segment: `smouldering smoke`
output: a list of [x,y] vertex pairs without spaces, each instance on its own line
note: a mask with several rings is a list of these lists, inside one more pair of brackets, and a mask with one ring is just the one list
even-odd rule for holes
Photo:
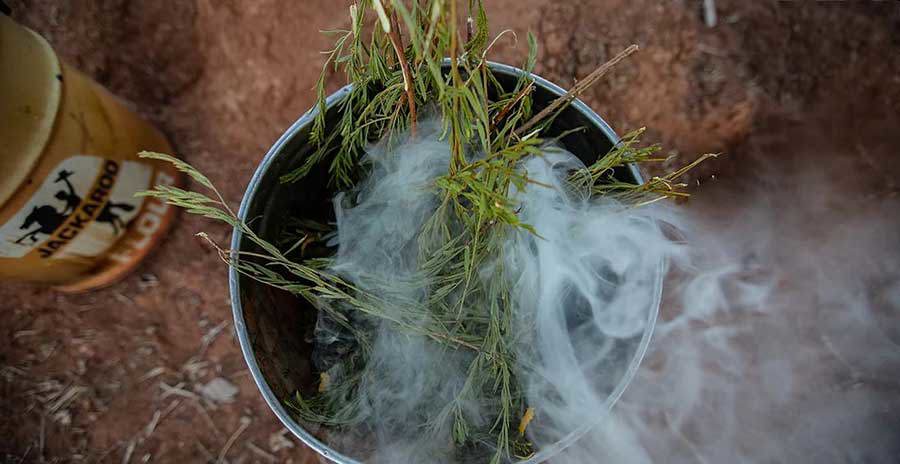
[[847,179],[860,175],[859,164],[816,154],[747,173],[744,180],[701,191],[681,213],[692,260],[676,263],[650,350],[633,382],[613,411],[616,416],[561,455],[560,462],[781,463],[892,463],[900,457],[900,202],[896,196],[860,193],[859,186],[847,186]]
[[[687,207],[655,205],[637,209],[572,190],[564,178],[582,163],[561,148],[547,148],[543,157],[528,160],[522,168],[544,185],[513,193],[522,221],[534,226],[540,238],[523,231],[512,234],[503,249],[503,263],[486,263],[481,278],[493,278],[492,266],[502,265],[513,285],[517,315],[519,374],[528,403],[537,413],[526,433],[542,452],[533,461],[552,456],[556,463],[741,463],[896,462],[900,452],[900,203],[896,198],[857,198],[833,192],[827,179],[796,172],[783,184],[786,173],[755,179],[759,184],[701,191]],[[437,206],[432,181],[447,171],[449,149],[438,137],[438,123],[421,123],[419,137],[388,150],[381,144],[368,150],[373,171],[351,200],[336,198],[339,249],[335,270],[362,287],[390,297],[422,298],[422,289],[398,283],[414,280],[417,267],[417,233]],[[395,331],[387,326],[381,328],[367,369],[375,375],[362,387],[378,462],[405,463],[453,462],[450,423],[437,422],[423,432],[421,419],[440,416],[441,408],[462,389],[471,357]],[[648,353],[621,400],[609,411],[653,321],[668,263],[666,293]],[[466,417],[476,425],[491,420],[497,404],[474,402],[464,405]],[[351,454],[365,447],[357,434],[332,445]],[[673,242],[669,228],[678,230],[679,240]]]
[[[361,288],[378,295],[390,302],[395,297],[421,301],[423,289],[406,284],[416,280],[419,269],[417,239],[425,221],[435,212],[437,199],[433,185],[436,177],[447,173],[450,157],[449,144],[439,139],[440,122],[419,122],[418,139],[390,145],[383,143],[369,147],[365,160],[371,167],[370,175],[349,195],[339,194],[335,199],[338,250],[334,270]],[[413,336],[399,331],[388,322],[376,329],[378,334],[360,386],[362,415],[373,429],[358,431],[331,439],[334,448],[351,455],[364,456],[374,453],[375,462],[395,463],[438,462],[452,451],[449,423],[436,423],[430,430],[423,430],[422,423],[439,416],[443,407],[454,399],[462,387],[470,358],[467,354],[438,346],[423,336]]]
[[662,228],[667,212],[655,206],[629,207],[609,198],[591,197],[589,191],[575,191],[566,177],[585,165],[572,154],[558,147],[547,147],[542,156],[529,159],[522,165],[529,177],[543,185],[529,185],[526,190],[511,195],[519,205],[521,220],[535,227],[537,235],[521,230],[510,238],[503,253],[507,270],[515,281],[513,289],[517,331],[523,335],[518,355],[520,379],[529,405],[535,408],[536,418],[528,430],[528,436],[541,452],[531,460],[538,462],[570,444],[593,426],[606,421],[610,405],[630,377],[629,370],[642,352],[646,335],[656,317],[665,263],[683,253],[682,247],[668,238]]
[[[503,259],[483,264],[480,279],[509,279],[516,318],[513,322],[518,366],[514,366],[528,403],[538,415],[527,430],[529,439],[538,447],[540,459],[552,455],[604,419],[610,403],[633,372],[635,355],[646,346],[646,331],[656,316],[665,261],[683,248],[665,237],[654,208],[630,208],[611,199],[591,199],[588,191],[575,191],[566,178],[583,164],[573,155],[558,147],[548,147],[543,154],[522,164],[529,177],[543,185],[531,184],[526,190],[510,193],[522,221],[535,227],[538,237],[524,230],[511,232],[502,250]],[[338,250],[334,270],[356,285],[389,301],[394,297],[420,301],[426,296],[423,287],[408,284],[418,279],[419,232],[438,206],[434,178],[447,172],[450,154],[447,142],[439,139],[439,122],[420,123],[418,138],[387,147],[386,143],[370,147],[366,157],[372,171],[358,188],[335,199]],[[443,410],[463,389],[473,354],[449,350],[417,336],[401,333],[388,322],[379,327],[360,393],[364,407],[362,413],[376,442],[375,454],[379,462],[455,462],[451,437],[452,419]],[[499,410],[496,398],[478,397],[463,405],[466,420],[474,427],[490,426]],[[366,434],[349,434],[335,446],[352,454],[365,454]]]

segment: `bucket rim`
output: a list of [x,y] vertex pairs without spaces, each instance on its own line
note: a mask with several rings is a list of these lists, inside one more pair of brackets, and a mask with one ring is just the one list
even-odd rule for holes
[[[243,356],[255,384],[266,403],[286,429],[320,455],[337,464],[358,464],[362,463],[331,448],[308,431],[295,420],[269,386],[256,359],[244,317],[241,299],[240,274],[233,266],[229,266],[229,290],[235,329]],[[264,177],[271,165],[291,139],[305,126],[312,123],[319,111],[318,105],[313,105],[286,130],[269,149],[257,167],[247,186],[238,211],[238,220],[246,221],[250,209]],[[621,396],[634,377],[645,355],[655,328],[661,298],[664,263],[661,263],[656,285],[657,290],[647,316],[647,325],[634,355],[621,379],[604,403],[607,413]],[[594,423],[584,424],[550,447],[541,450],[529,459],[521,461],[517,464],[536,464],[544,461],[570,445],[603,420],[605,414],[600,414]],[[564,95],[566,90],[554,83],[538,75],[507,64],[489,61],[488,66],[494,71],[518,77],[524,75],[534,80],[535,84],[558,96]],[[615,147],[621,140],[609,124],[579,98],[574,98],[570,104],[600,130]],[[353,88],[352,84],[347,84],[326,98],[325,107],[330,108],[346,96]],[[233,228],[231,250],[238,250],[244,236],[239,228]],[[638,184],[645,183],[636,164],[632,163],[627,167]],[[448,64],[450,60],[444,59],[444,65]]]

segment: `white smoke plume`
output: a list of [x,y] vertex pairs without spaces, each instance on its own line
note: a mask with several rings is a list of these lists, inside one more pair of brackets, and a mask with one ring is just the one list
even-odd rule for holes
[[[516,371],[528,405],[534,408],[538,417],[526,430],[539,452],[535,460],[551,456],[605,419],[606,410],[636,366],[633,360],[646,343],[645,335],[656,316],[665,262],[684,248],[664,235],[658,208],[630,208],[611,199],[591,199],[589,190],[575,191],[566,178],[585,164],[560,147],[547,147],[543,155],[526,161],[522,167],[537,184],[510,193],[522,221],[535,227],[538,237],[525,230],[510,233],[500,262],[485,263],[480,273],[481,279],[509,279],[517,315],[513,322],[517,352]],[[450,153],[446,140],[439,140],[440,123],[430,120],[420,124],[419,136],[389,147],[383,143],[369,148],[366,160],[372,172],[356,189],[335,199],[338,251],[333,269],[359,287],[384,297],[422,301],[427,290],[407,283],[417,281],[419,231],[438,206],[434,178],[447,173]],[[443,410],[462,390],[474,355],[441,347],[424,338],[398,332],[389,322],[377,328],[377,337],[360,392],[368,435],[375,437],[374,452],[377,462],[406,463],[457,462],[451,439],[452,419]],[[489,426],[498,412],[497,399],[481,396],[464,405],[466,420],[475,427]],[[345,435],[334,447],[355,455],[366,455],[367,433]],[[320,329],[320,341],[338,339]]]
[[533,180],[550,187],[532,186],[511,196],[520,204],[520,219],[536,228],[537,235],[524,231],[517,232],[508,243],[504,255],[507,268],[516,281],[513,291],[518,331],[526,335],[519,351],[519,374],[529,405],[535,408],[536,418],[528,430],[528,436],[540,451],[531,461],[540,461],[568,445],[593,426],[606,421],[608,408],[630,376],[629,372],[643,347],[642,343],[656,316],[666,262],[681,255],[685,250],[663,233],[667,211],[652,205],[641,208],[629,207],[609,198],[591,197],[589,191],[575,191],[567,177],[585,165],[571,153],[556,147],[547,147],[541,156],[525,161],[523,168]]
[[[845,167],[810,173],[804,169],[761,172],[750,180],[701,191],[686,207],[660,204],[634,209],[572,189],[564,179],[582,163],[556,146],[523,164],[530,177],[546,185],[511,193],[523,222],[533,225],[540,237],[522,231],[511,235],[504,248],[502,266],[513,283],[518,329],[524,336],[517,350],[521,386],[536,414],[526,433],[541,452],[528,462],[585,463],[743,463],[894,462],[900,454],[900,207],[897,197],[856,197],[836,192],[830,175],[846,172]],[[449,152],[446,142],[439,140],[439,123],[424,122],[417,139],[404,141],[389,150],[378,144],[367,152],[373,172],[351,196],[336,198],[339,249],[335,270],[367,290],[413,299],[423,298],[422,289],[400,284],[415,279],[417,233],[437,206],[432,181],[447,171]],[[362,389],[372,430],[330,444],[352,455],[374,451],[375,463],[455,463],[449,420],[422,430],[422,418],[435,418],[463,386],[471,356],[383,326],[367,369],[374,374]],[[475,401],[464,406],[466,417],[476,425],[489,422],[497,404]],[[656,324],[647,355],[624,394],[610,411],[641,352],[654,320]],[[664,274],[666,282],[661,314],[656,318]],[[480,275],[493,279],[491,262]]]
[[[335,199],[338,251],[333,269],[361,288],[380,295],[389,301],[393,298],[421,299],[423,290],[406,284],[416,279],[418,268],[417,237],[424,223],[435,211],[437,198],[432,184],[436,177],[447,173],[450,156],[448,143],[439,140],[440,122],[419,122],[419,137],[414,141],[404,141],[395,145],[383,143],[369,147],[364,161],[371,166],[370,175],[348,195],[339,194]],[[374,461],[389,463],[437,462],[452,451],[449,424],[439,424],[432,430],[421,430],[425,420],[439,416],[442,407],[453,400],[463,385],[469,358],[464,353],[439,347],[424,337],[401,333],[387,321],[376,329],[377,335],[360,390],[364,409],[360,412],[373,429],[357,431],[342,437],[332,437],[332,445],[341,451],[358,456],[374,455]]]
[[632,384],[614,409],[614,417],[564,453],[557,462],[681,463],[892,463],[900,456],[900,199],[884,191],[866,191],[877,179],[865,176],[858,159],[844,158],[826,148],[810,156],[798,155],[779,163],[757,162],[738,179],[699,192],[681,215],[692,257],[667,281],[667,294],[648,354]]

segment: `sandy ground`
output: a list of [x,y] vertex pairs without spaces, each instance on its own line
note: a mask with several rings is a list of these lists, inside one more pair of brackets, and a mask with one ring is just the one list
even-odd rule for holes
[[[898,187],[891,172],[900,135],[894,117],[900,109],[900,9],[893,2],[820,4],[716,0],[718,19],[714,28],[705,25],[700,1],[588,0],[545,2],[533,0],[487,0],[495,30],[535,31],[541,42],[538,72],[566,87],[632,42],[641,45],[643,51],[590,91],[584,98],[620,132],[647,125],[651,137],[681,155],[681,162],[702,151],[730,154],[693,175],[698,194],[714,179],[740,175],[756,163],[776,164],[791,158],[795,147],[812,143],[860,158],[858,176],[867,176],[866,188],[879,195],[897,195]],[[200,229],[223,241],[230,233],[225,227],[183,214],[166,242],[138,271],[112,288],[74,297],[31,285],[3,283],[0,298],[0,462],[315,462],[315,456],[283,430],[261,399],[245,367],[232,330],[225,269],[212,251],[192,236]],[[51,0],[13,0],[14,18],[44,35],[67,60],[128,101],[170,137],[180,155],[216,180],[228,200],[237,205],[257,162],[280,133],[311,105],[312,87],[329,41],[317,32],[347,23],[345,4],[328,0],[216,0],[136,2],[125,0],[61,1]],[[493,59],[516,64],[523,60],[524,39],[517,44],[502,40]]]

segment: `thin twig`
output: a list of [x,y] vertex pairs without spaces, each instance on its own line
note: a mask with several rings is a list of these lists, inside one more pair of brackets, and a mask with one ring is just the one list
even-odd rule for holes
[[603,76],[617,64],[638,50],[639,48],[636,44],[632,44],[613,58],[599,67],[582,80],[577,83],[574,87],[565,94],[559,97],[515,131],[516,135],[521,136],[538,123],[555,112],[562,106],[569,103],[576,98]]
[[33,444],[31,444],[26,450],[24,454],[19,458],[18,464],[22,464],[28,456],[33,448]]
[[518,43],[518,38],[514,30],[509,29],[505,29],[495,36],[493,40],[487,46],[482,54],[482,61],[486,60],[488,54],[496,43],[508,33],[513,35],[513,44]]
[[217,459],[216,463],[221,464],[225,461],[225,457],[227,453],[237,439],[246,429],[249,425],[250,421],[248,418],[241,418],[241,422],[238,428],[229,438],[220,452]]
[[[415,138],[416,132],[416,106],[412,75],[403,50],[402,40],[399,34],[399,27],[392,27],[388,33],[391,43],[394,49],[401,67],[410,115],[410,135]],[[391,11],[391,16],[395,24],[399,24],[395,12]]]
[[515,98],[509,103],[496,115],[491,124],[490,130],[493,131],[496,127],[517,104],[532,90],[534,85],[534,81],[532,79],[527,86],[523,88]]
[[161,366],[157,366],[146,373],[138,379],[139,383],[156,377],[165,373],[165,368]]
[[222,332],[224,328],[228,326],[229,322],[228,320],[224,320],[204,334],[201,340],[201,347],[196,357],[198,359],[203,357],[208,349],[212,344],[218,337]]
[[451,72],[454,80],[454,84],[458,85],[459,81],[461,78],[458,71],[458,41],[456,25],[457,12],[456,5],[456,0],[450,0],[450,14],[451,18],[449,23],[451,32],[450,43]]
[[52,414],[65,407],[80,395],[87,390],[85,387],[77,386],[71,386],[62,392],[63,393],[57,397],[53,405],[52,405],[47,409],[47,413],[52,415]]
[[129,464],[132,456],[137,444],[136,439],[131,439],[126,449],[121,462],[123,464]]
[[198,400],[200,396],[190,391],[186,390],[180,387],[184,384],[182,383],[177,384],[174,386],[170,386],[164,382],[160,382],[159,386],[163,390],[162,397],[164,399],[172,395],[176,395],[184,397],[189,399]]
[[153,432],[158,424],[162,413],[160,410],[156,410],[153,415],[150,422],[145,426],[144,433],[145,437],[149,437]]
[[154,414],[151,420],[144,429],[144,439],[149,438],[155,430],[158,425],[164,420],[176,409],[180,406],[181,400],[176,399],[172,401],[164,411],[157,410]]

